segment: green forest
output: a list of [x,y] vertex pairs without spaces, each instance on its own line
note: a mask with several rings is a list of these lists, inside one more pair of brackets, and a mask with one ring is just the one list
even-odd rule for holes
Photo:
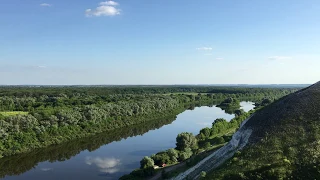
[[254,99],[256,103],[265,98],[273,100],[298,90],[294,88],[252,88],[234,87],[190,86],[125,86],[105,87],[101,86],[89,87],[74,86],[58,87],[50,87],[4,86],[0,89],[0,157],[4,157],[51,145],[55,145],[75,139],[91,136],[95,134],[110,130],[126,127],[170,116],[174,116],[188,108],[193,104],[219,102],[221,102],[227,98],[248,99]]

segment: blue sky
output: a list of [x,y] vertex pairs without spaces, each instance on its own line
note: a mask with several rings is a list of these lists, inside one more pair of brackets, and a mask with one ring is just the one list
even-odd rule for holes
[[160,84],[236,84],[240,83],[255,84],[282,83],[313,83],[320,80],[320,11],[320,0],[204,0],[198,1],[146,0],[92,1],[78,0],[0,0],[0,84]]

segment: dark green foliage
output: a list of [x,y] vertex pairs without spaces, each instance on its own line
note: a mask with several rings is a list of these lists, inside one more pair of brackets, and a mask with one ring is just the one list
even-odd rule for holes
[[233,114],[236,112],[234,111],[240,110],[238,109],[242,106],[240,106],[240,102],[239,100],[235,98],[230,97],[226,99],[223,102],[216,106],[219,107],[225,111],[225,112],[229,114]]
[[236,116],[240,116],[246,112],[242,109],[237,109],[239,110],[235,110],[234,112]]
[[216,144],[221,144],[225,143],[225,141],[223,137],[219,136],[220,137],[216,137],[213,139],[213,143]]
[[206,138],[210,137],[211,133],[211,129],[207,127],[202,129],[201,129],[199,134],[203,134],[205,138]]
[[232,135],[223,135],[222,137],[224,141],[224,142],[228,142],[232,139]]
[[211,147],[211,143],[209,142],[205,142],[203,148],[206,149],[210,148]]
[[227,122],[228,121],[222,118],[218,118],[220,119],[217,119],[212,123],[211,134],[212,135],[218,134],[225,131],[227,129],[229,129],[229,123]]
[[150,167],[151,168],[139,169],[135,170],[128,175],[125,175],[118,179],[121,180],[136,180],[147,179],[147,177],[150,177],[154,175],[155,173],[155,171],[153,167],[152,168]]
[[256,102],[255,105],[256,107],[255,108],[257,109],[268,105],[272,103],[274,101],[268,98],[265,98],[263,99],[259,102]]
[[172,164],[171,159],[167,152],[160,152],[155,155],[153,155],[150,157],[154,160],[154,164],[160,166],[162,166],[162,164]]
[[197,147],[197,140],[193,134],[191,133],[186,132],[178,134],[177,138],[176,139],[176,149],[180,151],[184,151],[188,148],[192,149],[196,149]]
[[148,158],[147,156],[143,158],[140,162],[140,169],[144,169],[152,167],[153,169],[155,162],[154,164],[154,160],[149,157]]
[[167,153],[170,158],[171,162],[174,163],[178,162],[179,154],[179,153],[176,149],[170,148],[172,149],[167,150]]
[[184,161],[191,157],[193,154],[192,149],[190,148],[185,148],[184,151],[180,151],[179,155],[179,159],[180,161]]

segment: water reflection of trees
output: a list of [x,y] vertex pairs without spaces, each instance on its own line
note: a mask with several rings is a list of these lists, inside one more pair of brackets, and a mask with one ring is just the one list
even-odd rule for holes
[[234,114],[236,110],[240,109],[241,106],[226,106],[222,107],[222,106],[218,108],[220,108],[226,112],[224,113],[230,114],[230,115]]
[[[158,129],[165,125],[170,124],[176,119],[176,115],[172,115],[172,116],[165,119],[154,120],[138,125],[131,126],[126,128],[117,129],[112,131],[108,131],[94,136],[71,141],[63,144],[52,146],[46,148],[38,149],[28,153],[19,154],[14,156],[6,157],[0,159],[0,178],[7,176],[19,175],[34,168],[41,162],[48,161],[50,162],[65,161],[80,153],[82,151],[87,150],[91,152],[99,148],[103,145],[108,144],[115,141],[119,141],[125,138],[132,137],[144,134],[151,130]],[[196,107],[207,106],[211,107],[222,102],[223,101],[216,101],[214,102],[204,102],[185,106],[185,109],[189,109],[191,110]]]
[[176,116],[172,116],[165,119],[149,121],[143,124],[132,126],[129,128],[124,128],[118,129],[111,131],[105,132],[91,137],[79,139],[62,144],[48,147],[46,148],[35,150],[31,152],[8,157],[0,158],[0,179],[6,176],[19,175],[36,167],[39,162],[48,161],[50,162],[63,161],[67,160],[85,150],[93,151],[99,148],[103,145],[108,144],[114,141],[119,141],[125,138],[141,135],[151,130],[158,129],[164,125],[171,124],[175,120]]
[[[99,148],[103,145],[108,144],[115,141],[119,141],[125,138],[141,135],[151,130],[158,129],[165,125],[170,124],[176,119],[176,115],[171,115],[173,116],[163,119],[148,121],[145,123],[128,127],[105,132],[94,136],[71,141],[69,142],[45,148],[33,150],[32,152],[20,154],[14,156],[6,157],[0,159],[0,178],[7,176],[19,175],[34,168],[41,162],[47,161],[52,162],[61,161],[65,161],[80,153],[82,151],[87,150],[91,152]],[[217,102],[211,102],[209,103],[201,103],[188,105],[184,108],[189,109],[193,109],[194,107],[205,106],[211,106]]]

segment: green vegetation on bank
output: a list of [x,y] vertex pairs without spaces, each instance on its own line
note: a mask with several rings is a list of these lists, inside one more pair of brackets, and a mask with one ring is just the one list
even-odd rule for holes
[[[141,179],[152,176],[157,172],[156,166],[160,167],[164,164],[168,165],[172,165],[186,161],[187,166],[190,167],[194,165],[205,157],[200,155],[201,153],[212,150],[214,148],[219,147],[227,142],[231,140],[233,132],[239,127],[241,123],[251,115],[254,111],[253,110],[247,113],[245,111],[238,115],[229,122],[224,119],[216,119],[212,124],[211,128],[207,127],[200,130],[199,134],[195,136],[191,133],[185,132],[179,134],[176,138],[176,147],[171,149],[154,154],[149,157],[145,157],[141,160],[140,165],[141,163],[140,169],[135,170],[130,174],[124,176],[120,178],[121,180],[132,179]],[[172,172],[164,172],[161,176],[168,178],[174,175],[178,175],[176,171]],[[235,98],[233,101],[238,102]],[[182,168],[183,171],[186,168]]]
[[[89,136],[109,130],[115,129],[142,123],[170,115],[175,115],[195,103],[219,101],[228,97],[239,98],[252,98],[261,99],[265,97],[276,99],[296,90],[296,89],[241,88],[219,87],[190,87],[187,86],[183,87],[75,87],[0,87],[0,113],[5,114],[8,112],[15,112],[18,114],[12,115],[0,115],[0,157],[12,155],[55,144],[59,144],[70,140]],[[190,94],[179,94],[163,95],[158,93],[174,93],[177,92],[194,92],[201,93],[196,95]],[[202,93],[215,91],[213,93]]]

